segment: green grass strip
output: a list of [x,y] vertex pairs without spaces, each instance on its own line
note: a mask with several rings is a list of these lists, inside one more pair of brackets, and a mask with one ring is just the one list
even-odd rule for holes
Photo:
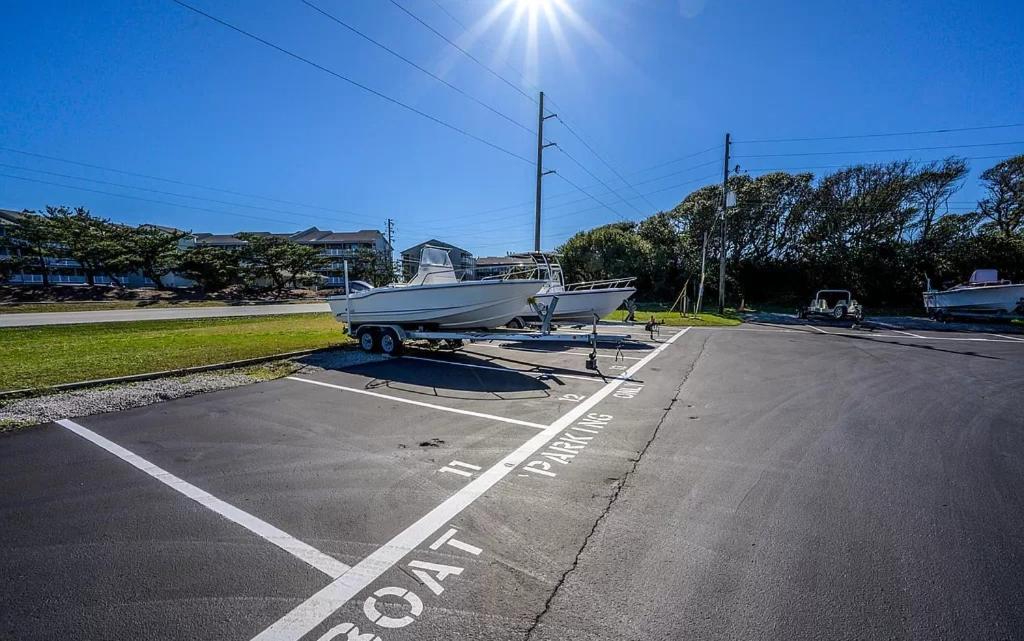
[[272,316],[124,322],[32,327],[0,328],[0,390],[31,388],[57,384],[159,371],[253,358],[300,350],[342,345],[351,341],[342,333],[342,325],[326,313]]

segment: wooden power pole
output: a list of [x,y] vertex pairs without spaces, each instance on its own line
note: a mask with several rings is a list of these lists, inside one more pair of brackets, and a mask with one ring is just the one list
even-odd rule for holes
[[725,137],[722,193],[720,262],[719,277],[719,313],[723,315],[725,307],[726,260],[727,226],[728,188],[731,137],[728,132]]
[[545,120],[555,116],[556,114],[544,115],[544,94],[542,90],[539,94],[538,127],[536,177],[535,210],[535,228],[534,251],[541,252],[541,219],[542,197],[542,176],[555,172],[543,170],[543,152],[546,147],[554,145],[556,143],[544,143],[543,129]]

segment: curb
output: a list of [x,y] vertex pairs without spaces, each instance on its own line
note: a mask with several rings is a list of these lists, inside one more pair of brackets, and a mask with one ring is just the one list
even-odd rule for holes
[[168,377],[180,376],[218,370],[254,365],[270,361],[288,359],[338,349],[347,349],[343,346],[302,350],[252,358],[170,370],[75,382],[42,387],[0,391],[0,400],[68,391],[114,384],[145,381]]

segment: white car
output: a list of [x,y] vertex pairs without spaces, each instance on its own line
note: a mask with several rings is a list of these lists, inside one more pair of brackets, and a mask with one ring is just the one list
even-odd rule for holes
[[809,306],[798,309],[798,316],[803,320],[811,317],[824,318],[830,318],[834,320],[842,320],[851,318],[858,322],[862,321],[864,316],[863,308],[852,296],[851,292],[847,290],[819,290]]

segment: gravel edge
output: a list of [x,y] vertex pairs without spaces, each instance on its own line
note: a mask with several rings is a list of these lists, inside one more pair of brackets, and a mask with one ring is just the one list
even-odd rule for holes
[[339,348],[295,357],[269,361],[255,365],[182,375],[174,375],[142,381],[113,384],[0,401],[0,433],[12,432],[61,419],[121,411],[200,394],[229,389],[276,379],[296,373],[330,370],[389,358],[348,348]]

